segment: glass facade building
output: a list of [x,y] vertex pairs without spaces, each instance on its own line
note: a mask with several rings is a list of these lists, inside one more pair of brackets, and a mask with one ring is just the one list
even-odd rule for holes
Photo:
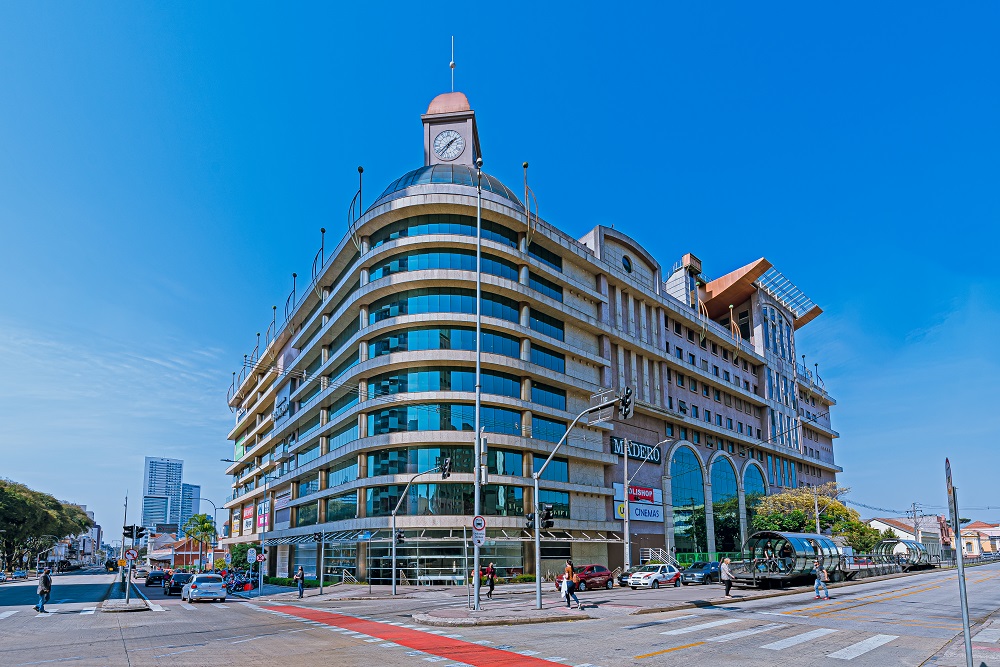
[[[475,116],[459,92],[436,98],[424,118],[426,164],[393,181],[351,225],[350,233],[318,255],[306,287],[300,282],[235,377],[228,398],[236,420],[228,437],[234,448],[228,542],[264,542],[271,574],[286,576],[301,564],[308,575],[322,568],[332,580],[342,571],[385,584],[390,568],[390,516],[398,504],[397,524],[406,537],[398,561],[407,582],[464,582],[474,497],[477,182],[482,184],[482,404],[480,420],[488,446],[483,462],[490,477],[480,493],[481,512],[489,518],[484,558],[495,561],[502,577],[524,572],[558,573],[566,556],[614,566],[622,565],[624,492],[630,495],[632,553],[683,560],[738,551],[748,535],[757,499],[776,490],[836,479],[829,410],[835,404],[817,374],[797,365],[796,330],[820,313],[817,307],[763,259],[709,281],[693,254],[662,265],[635,240],[603,225],[577,239],[531,216],[511,189],[473,167],[479,149]],[[635,389],[636,414],[625,422],[610,414],[613,430],[584,419],[569,433],[569,424],[603,392],[617,392],[627,385]],[[551,504],[556,524],[543,538],[541,563],[536,563],[524,516],[539,504]],[[462,134],[466,146],[457,157],[436,155],[431,140],[446,128]],[[561,440],[563,445],[540,477],[538,498],[533,498],[532,476]],[[628,490],[623,489],[626,456],[635,479]],[[435,471],[447,458],[453,465],[449,479]],[[315,534],[323,535],[324,550],[317,549]]]

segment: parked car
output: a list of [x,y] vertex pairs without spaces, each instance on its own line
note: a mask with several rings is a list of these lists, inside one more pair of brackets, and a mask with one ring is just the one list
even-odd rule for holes
[[13,571],[11,575],[11,579],[27,579],[28,575],[27,571],[19,569]]
[[693,583],[706,584],[721,581],[721,564],[716,561],[711,562],[696,562],[683,570],[681,574],[681,584],[686,585]]
[[630,578],[628,584],[634,590],[641,587],[654,589],[668,585],[680,586],[680,579],[681,573],[675,566],[667,564],[648,564],[636,570]]
[[6,573],[1,570],[0,571],[0,582],[5,582],[7,579]]
[[135,570],[133,576],[137,579],[141,579],[146,578],[149,572],[148,568],[140,567]]
[[166,574],[163,570],[153,570],[146,576],[144,586],[149,587],[155,585],[163,585]]
[[[597,564],[590,564],[576,567],[573,571],[579,575],[580,583],[577,590],[583,591],[601,588],[611,589],[614,585],[614,579],[613,574],[607,567]],[[556,590],[560,590],[562,583],[563,575],[559,575],[555,580],[555,586]]]
[[227,593],[223,579],[220,575],[214,574],[199,574],[193,576],[183,588],[181,594],[181,601],[185,600],[192,602],[201,599],[211,599],[225,602]]
[[163,584],[164,594],[169,596],[178,593],[182,593],[185,585],[192,579],[194,575],[189,573],[180,572],[172,574],[169,579],[165,578]]
[[638,568],[637,567],[633,567],[628,569],[621,572],[618,577],[618,583],[619,587],[628,587],[628,580],[631,576]]

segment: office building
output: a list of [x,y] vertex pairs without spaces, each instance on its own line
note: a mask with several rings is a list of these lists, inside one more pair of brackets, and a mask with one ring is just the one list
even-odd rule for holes
[[181,507],[179,519],[179,526],[182,528],[193,515],[200,513],[200,486],[183,483],[181,495]]
[[164,523],[179,523],[182,506],[182,487],[183,461],[179,460],[159,457],[145,457],[143,485],[142,525],[151,528]]
[[[633,560],[654,555],[688,560],[737,552],[747,533],[755,497],[782,489],[834,481],[837,475],[829,410],[835,404],[815,369],[802,364],[795,333],[822,310],[763,257],[707,278],[694,251],[714,236],[667,235],[661,219],[633,225],[642,239],[601,225],[577,238],[526,212],[522,197],[485,172],[482,176],[482,423],[488,442],[488,483],[481,494],[488,535],[483,558],[496,562],[501,574],[560,571],[563,558],[619,566],[623,560],[624,456],[630,458]],[[424,164],[391,182],[340,239],[319,251],[311,276],[299,281],[234,380],[228,401],[237,418],[229,437],[234,447],[228,542],[261,541],[273,556],[267,560],[270,573],[285,576],[301,564],[309,575],[320,567],[315,533],[326,537],[324,569],[330,576],[343,569],[381,584],[389,581],[390,516],[410,478],[451,458],[455,472],[445,481],[436,473],[422,476],[407,492],[396,521],[406,537],[398,561],[407,581],[459,581],[466,570],[473,507],[477,168],[480,145],[475,113],[461,92],[436,97],[423,116]],[[553,505],[556,525],[542,535],[542,564],[537,564],[524,517],[534,504],[531,477],[577,414],[628,385],[635,390],[635,416],[624,422],[615,414],[580,421],[541,478],[539,502]],[[672,257],[658,258],[642,245],[655,237],[661,247],[677,242]],[[545,194],[547,198],[587,196],[569,189]]]

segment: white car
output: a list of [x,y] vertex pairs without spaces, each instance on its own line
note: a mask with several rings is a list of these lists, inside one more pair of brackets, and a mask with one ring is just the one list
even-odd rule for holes
[[193,603],[194,601],[208,599],[225,602],[227,593],[223,579],[220,575],[212,574],[198,574],[191,578],[189,582],[184,585],[181,592],[181,601],[186,600]]
[[639,587],[656,589],[662,586],[669,585],[679,586],[680,582],[680,573],[678,569],[672,565],[666,564],[650,564],[635,570],[628,580],[628,585],[634,590]]

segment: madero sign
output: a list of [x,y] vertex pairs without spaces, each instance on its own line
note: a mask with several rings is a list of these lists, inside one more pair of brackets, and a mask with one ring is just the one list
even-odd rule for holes
[[622,438],[612,436],[610,439],[611,448],[613,453],[619,456],[624,456],[626,448],[626,442],[628,442],[628,457],[637,460],[644,460],[648,458],[648,463],[660,464],[662,460],[662,455],[660,449],[644,444],[626,440]]

